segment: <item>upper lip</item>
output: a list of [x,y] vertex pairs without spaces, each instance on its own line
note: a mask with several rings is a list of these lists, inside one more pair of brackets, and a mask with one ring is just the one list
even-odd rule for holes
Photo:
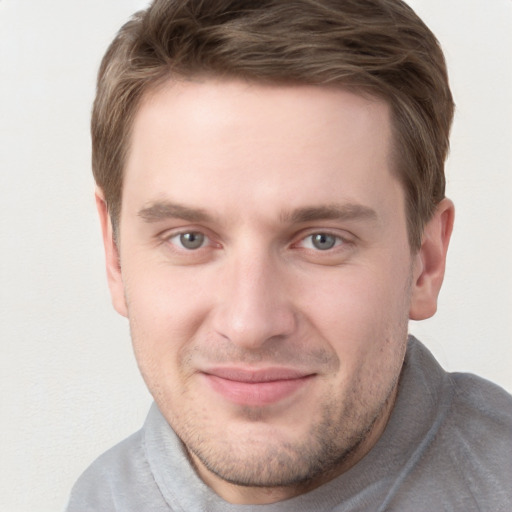
[[284,380],[292,380],[307,377],[313,375],[313,373],[291,368],[279,367],[260,368],[256,369],[233,367],[217,367],[203,370],[203,373],[224,379],[233,381],[249,383],[268,382]]

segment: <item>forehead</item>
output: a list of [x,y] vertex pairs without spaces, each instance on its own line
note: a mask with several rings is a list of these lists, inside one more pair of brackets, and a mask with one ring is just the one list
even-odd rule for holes
[[245,205],[294,208],[308,203],[363,202],[385,196],[384,185],[396,187],[397,183],[390,171],[391,137],[389,106],[381,100],[337,88],[313,86],[279,86],[209,79],[202,81],[174,81],[162,85],[144,98],[134,121],[125,177],[123,201],[158,201],[168,195],[176,201],[215,208],[220,212],[228,207],[228,202]]

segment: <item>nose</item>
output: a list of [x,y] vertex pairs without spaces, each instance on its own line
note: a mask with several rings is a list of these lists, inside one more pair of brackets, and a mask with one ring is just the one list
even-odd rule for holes
[[269,254],[258,254],[249,254],[234,256],[224,263],[224,271],[219,274],[219,288],[221,292],[215,309],[213,322],[215,331],[230,342],[248,350],[257,350],[269,342],[288,337],[295,331],[297,319],[290,297],[291,292],[286,284],[287,280],[285,262],[279,262]]

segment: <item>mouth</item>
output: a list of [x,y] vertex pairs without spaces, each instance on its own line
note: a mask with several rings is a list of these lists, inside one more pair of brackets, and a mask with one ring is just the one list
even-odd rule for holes
[[311,381],[314,375],[287,368],[269,368],[253,370],[223,367],[211,369],[202,373],[208,384],[213,391],[233,404],[245,406],[261,407],[279,402],[297,393]]

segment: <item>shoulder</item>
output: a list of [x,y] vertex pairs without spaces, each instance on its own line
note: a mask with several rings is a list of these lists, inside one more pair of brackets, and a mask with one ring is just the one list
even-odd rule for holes
[[512,396],[498,386],[482,378],[471,374],[454,373],[447,375],[452,383],[454,392],[450,418],[460,435],[474,439],[475,442],[479,440],[483,443],[487,441],[490,446],[486,446],[486,451],[492,446],[496,447],[503,442],[510,453],[512,449]]
[[465,373],[446,373],[428,350],[417,340],[411,336],[405,365],[409,370],[404,374],[407,379],[405,386],[406,399],[426,401],[421,408],[432,407],[433,421],[442,420],[449,424],[450,429],[456,429],[471,435],[481,436],[484,427],[495,434],[509,436],[512,430],[512,396],[503,389],[491,382],[473,374]]
[[471,374],[448,374],[453,392],[453,397],[444,423],[439,430],[434,441],[435,466],[440,470],[438,476],[446,479],[449,486],[463,490],[467,500],[478,504],[480,510],[505,510],[504,505],[512,500],[512,396],[491,382]]
[[491,382],[470,374],[445,372],[424,346],[412,338],[401,384],[402,395],[397,398],[397,414],[394,420],[393,434],[399,433],[398,441],[406,440],[409,432],[414,432],[413,450],[405,462],[389,494],[390,510],[488,511],[503,512],[510,510],[512,499],[512,396]]
[[154,481],[145,455],[143,430],[141,430],[131,436],[115,446],[96,459],[84,472],[73,487],[66,512],[119,511],[127,512],[139,510],[140,504],[154,503],[154,510],[169,510],[159,506],[163,502],[161,495]]

